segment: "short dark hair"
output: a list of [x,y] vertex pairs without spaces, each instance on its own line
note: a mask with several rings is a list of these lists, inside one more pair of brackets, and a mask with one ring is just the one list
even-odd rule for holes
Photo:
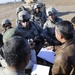
[[62,34],[63,37],[67,40],[72,39],[74,34],[74,28],[71,22],[67,21],[64,21],[57,23],[56,27],[57,25],[57,30],[58,30],[60,34]]
[[19,36],[15,36],[13,37],[12,37],[8,40],[7,41],[4,45],[3,50],[5,51],[3,51],[4,53],[4,57],[6,61],[9,66],[15,66],[16,67],[20,65],[21,63],[26,57],[29,50],[29,46],[27,40],[26,41],[23,37]]

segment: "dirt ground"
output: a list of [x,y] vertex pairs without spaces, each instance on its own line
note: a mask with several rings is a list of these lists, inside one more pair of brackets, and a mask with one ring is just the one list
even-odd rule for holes
[[[50,7],[51,6],[55,7],[58,12],[58,16],[65,20],[69,20],[69,22],[74,15],[75,17],[75,0],[42,0],[42,2],[46,4],[46,8]],[[1,26],[1,21],[6,18],[10,19],[14,28],[16,25],[16,8],[22,5],[24,3],[15,3],[17,4],[14,3],[12,4],[0,4],[0,24]],[[0,25],[0,31],[4,30],[2,29]]]

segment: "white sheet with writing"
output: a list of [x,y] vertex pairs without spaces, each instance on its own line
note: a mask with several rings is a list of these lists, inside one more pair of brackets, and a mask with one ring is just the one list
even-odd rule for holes
[[51,67],[42,65],[36,64],[34,64],[31,74],[32,75],[49,75],[49,72],[50,68]]

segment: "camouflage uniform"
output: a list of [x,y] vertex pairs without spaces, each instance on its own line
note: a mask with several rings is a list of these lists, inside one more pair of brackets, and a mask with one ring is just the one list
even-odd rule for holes
[[[36,22],[42,27],[44,26],[42,25],[46,22],[46,18],[47,18],[45,13],[40,10],[40,8],[41,8],[39,4],[35,4],[34,7],[33,14],[31,18],[32,21]],[[39,11],[37,14],[35,10],[36,10],[37,7],[40,11]]]
[[[52,21],[48,18],[43,27],[44,30],[43,33],[45,36],[47,41],[51,44],[51,41],[56,40],[55,33],[55,24],[61,21],[62,21],[62,19],[57,17],[57,15],[54,20],[55,21]],[[49,7],[51,8],[46,11],[48,12],[46,12],[48,17],[56,13],[56,11],[53,7]],[[50,13],[49,14],[49,12],[50,12]]]

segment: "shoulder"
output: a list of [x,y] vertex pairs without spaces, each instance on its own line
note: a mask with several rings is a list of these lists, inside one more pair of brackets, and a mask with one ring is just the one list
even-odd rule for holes
[[45,23],[44,24],[44,25],[50,22],[49,21],[48,18]]
[[63,64],[67,62],[69,57],[68,54],[69,49],[71,49],[69,45],[66,44],[68,43],[65,43],[59,47],[56,51],[55,54],[56,52],[55,61],[58,62],[59,60],[59,64],[61,61]]
[[4,69],[3,67],[2,67],[0,67],[0,75],[6,75],[3,73]]
[[36,28],[43,28],[36,22],[30,21],[30,24]]
[[15,32],[16,29],[14,28],[10,28],[12,29],[8,29],[3,35],[3,42],[4,42],[9,38],[13,36],[14,36]]
[[69,57],[71,56],[71,57],[75,56],[75,43],[72,43],[66,47],[66,52]]
[[12,29],[9,29],[5,32],[3,36],[6,34],[13,33],[15,32],[15,28],[10,28]]
[[47,20],[44,24],[44,28],[50,24],[51,23],[47,18]]
[[57,18],[58,20],[58,22],[60,22],[64,20],[61,18]]
[[[65,50],[62,50],[56,54],[55,58],[55,62],[61,63],[62,61],[62,63],[66,63],[66,62],[68,59],[67,52],[66,54]],[[59,61],[60,62],[58,62],[58,61]]]

